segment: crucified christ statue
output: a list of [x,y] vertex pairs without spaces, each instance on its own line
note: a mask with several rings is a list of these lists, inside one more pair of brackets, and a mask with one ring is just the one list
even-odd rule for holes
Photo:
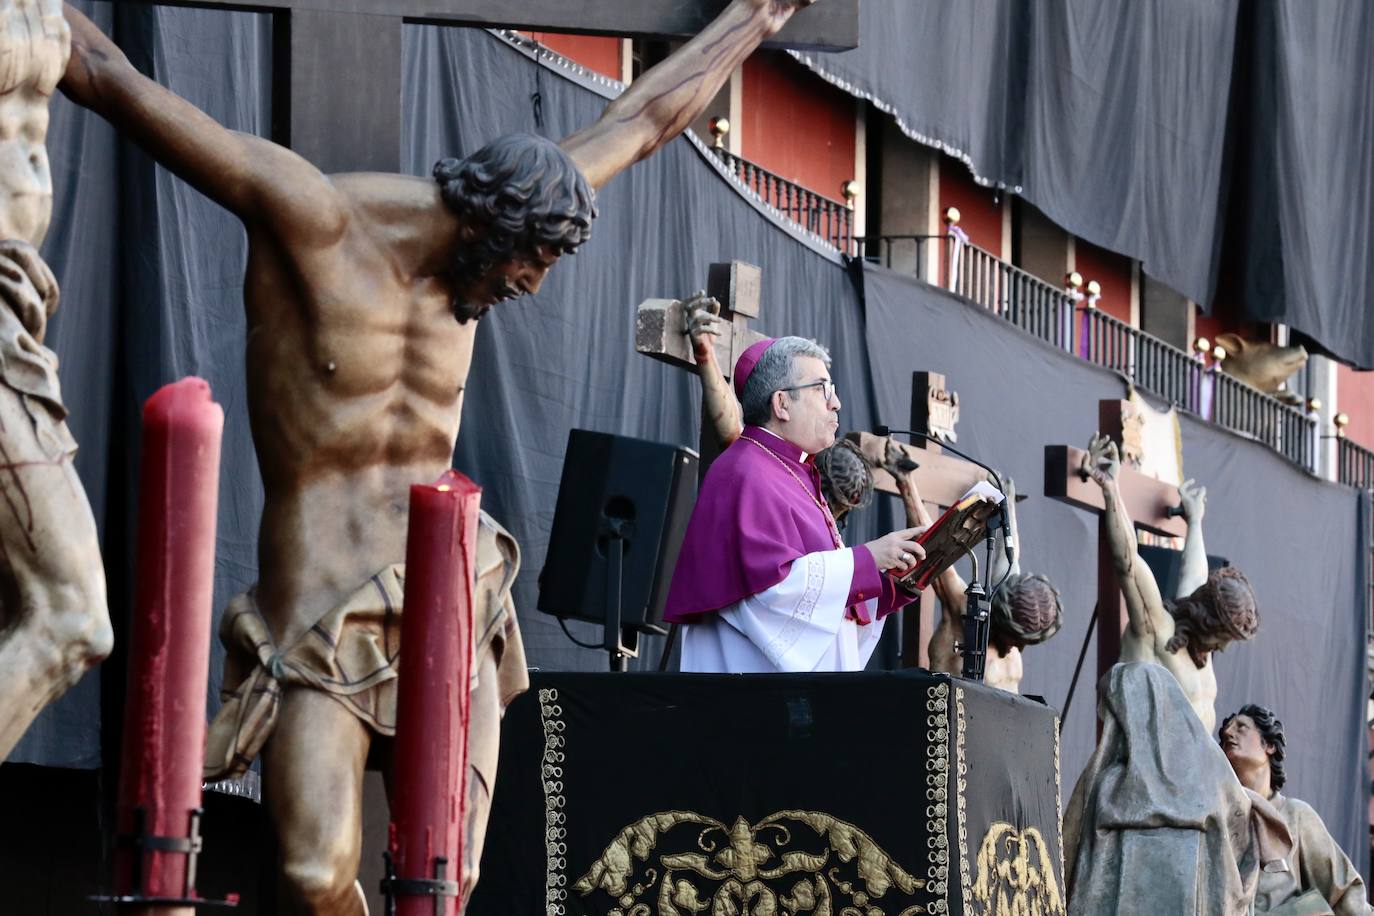
[[1147,661],[1159,664],[1171,672],[1207,731],[1214,731],[1217,682],[1211,656],[1234,641],[1249,640],[1258,631],[1259,617],[1256,598],[1246,576],[1231,566],[1209,572],[1201,528],[1205,504],[1205,490],[1188,481],[1178,489],[1188,527],[1178,593],[1172,601],[1163,599],[1153,574],[1138,555],[1136,534],[1117,485],[1121,462],[1116,444],[1100,434],[1091,439],[1084,468],[1103,490],[1112,556],[1130,620],[1121,642],[1120,662]]
[[[1062,608],[1058,592],[1044,575],[1022,573],[1019,553],[1009,567],[1000,539],[987,580],[993,590],[989,640],[984,679],[986,685],[1017,694],[1024,673],[1022,651],[1026,646],[1039,644],[1056,634],[1062,625]],[[963,616],[967,608],[966,584],[953,565],[936,578],[933,587],[941,605],[941,618],[929,640],[930,669],[959,676],[963,669],[962,654],[955,645],[963,631]],[[896,444],[888,440],[883,466],[896,481],[906,512],[908,524],[930,526],[935,521],[921,497],[913,464]],[[1014,480],[1004,476],[1003,480],[1012,543],[1020,543],[1016,515],[1016,492]]]
[[72,461],[77,447],[66,425],[55,355],[43,345],[46,324],[59,302],[58,284],[36,249],[46,233],[52,209],[52,185],[45,146],[49,100],[65,68],[69,52],[69,30],[59,0],[0,0],[0,497],[0,720],[0,761],[4,760],[43,707],[73,686],[88,669],[109,654],[113,643],[95,521]]
[[[262,746],[264,793],[282,848],[283,896],[292,913],[365,914],[358,886],[362,776],[373,740],[394,730],[395,645],[410,484],[434,480],[451,465],[478,319],[501,301],[537,292],[550,268],[589,238],[596,189],[676,136],[699,115],[735,68],[811,0],[734,0],[713,23],[611,103],[598,121],[558,143],[532,135],[504,136],[466,158],[439,161],[432,180],[386,174],[325,175],[290,149],[222,127],[184,100],[138,73],[105,35],[71,7],[72,55],[61,89],[140,143],[155,159],[242,219],[250,243],[245,288],[249,413],[265,490],[256,589],[234,601],[225,616],[227,706],[211,729],[207,760],[212,778],[243,769]],[[479,544],[479,599],[470,757],[472,764],[465,885],[475,880],[495,769],[500,711],[528,682],[507,591],[516,560],[510,538],[488,523],[486,561]]]

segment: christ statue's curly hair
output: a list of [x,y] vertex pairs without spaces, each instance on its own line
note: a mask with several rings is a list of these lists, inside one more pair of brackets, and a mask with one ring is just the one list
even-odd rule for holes
[[1062,607],[1059,593],[1044,575],[1019,573],[1011,576],[993,594],[991,601],[990,640],[1004,653],[1014,647],[1018,648],[1043,642],[1057,633],[1062,624]]
[[1201,644],[1199,637],[1204,635],[1221,641],[1216,650],[1232,641],[1247,640],[1254,636],[1259,626],[1259,612],[1254,591],[1245,575],[1237,569],[1227,566],[1211,572],[1206,582],[1187,597],[1164,604],[1175,619],[1175,633],[1165,647],[1170,653],[1186,648],[1198,669],[1205,668],[1209,647]]
[[569,156],[553,141],[533,134],[517,133],[498,138],[465,159],[444,158],[434,166],[433,172],[445,204],[466,227],[474,231],[475,240],[458,246],[452,255],[451,276],[461,286],[494,267],[519,256],[534,255],[542,245],[559,255],[573,252],[590,238],[592,221],[597,214],[594,190]]
[[873,479],[871,466],[858,447],[849,439],[839,439],[830,447],[816,454],[814,461],[821,478],[822,493],[836,518],[841,518],[850,511],[867,505],[871,499],[873,491]]

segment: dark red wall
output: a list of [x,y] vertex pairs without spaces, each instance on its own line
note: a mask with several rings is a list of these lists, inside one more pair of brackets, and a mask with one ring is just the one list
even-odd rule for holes
[[743,67],[742,123],[734,128],[742,131],[740,151],[743,156],[766,169],[832,200],[842,200],[841,185],[856,176],[855,100],[779,52],[760,52],[752,56]]
[[611,37],[576,35],[547,32],[524,32],[529,36],[547,46],[552,50],[591,70],[617,80],[621,79],[621,39]]
[[1075,245],[1075,268],[1082,276],[1085,283],[1097,279],[1103,290],[1097,306],[1113,316],[1130,324],[1131,317],[1132,261],[1128,258],[1078,239]]

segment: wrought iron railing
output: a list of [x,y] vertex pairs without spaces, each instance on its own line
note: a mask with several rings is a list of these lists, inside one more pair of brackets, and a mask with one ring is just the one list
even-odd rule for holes
[[797,184],[723,148],[713,146],[710,151],[730,169],[740,181],[767,203],[779,211],[789,220],[824,240],[845,254],[854,254],[853,210],[846,202],[830,198]]
[[[1304,469],[1316,470],[1318,445],[1317,416],[1265,393],[1202,362],[1199,358],[1090,305],[1081,295],[1054,286],[1001,259],[986,250],[951,235],[931,236],[906,235],[857,238],[858,249],[867,259],[890,266],[899,260],[920,278],[942,286],[999,315],[1037,337],[1097,365],[1118,372],[1140,388],[1216,424],[1261,441]],[[943,245],[939,259],[926,258],[928,240]],[[915,245],[915,257],[893,257],[905,245]],[[928,276],[933,264],[938,264],[939,277]]]
[[926,276],[925,261],[928,242],[933,239],[938,243],[942,236],[934,235],[885,235],[881,236],[856,237],[854,241],[859,256],[872,263],[881,264],[890,269],[903,269],[908,263],[920,279],[930,279]]
[[1337,479],[1340,483],[1364,489],[1374,489],[1374,452],[1359,445],[1345,438],[1339,438],[1337,453]]

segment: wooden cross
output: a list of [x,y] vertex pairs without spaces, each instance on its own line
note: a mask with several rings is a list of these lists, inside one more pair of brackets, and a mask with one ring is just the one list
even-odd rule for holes
[[[751,345],[765,336],[749,327],[749,321],[760,316],[761,284],[761,269],[744,261],[710,264],[706,293],[720,303],[726,331],[716,339],[714,348],[717,362],[728,383],[731,379],[737,359]],[[692,345],[686,333],[687,319],[682,300],[652,299],[640,304],[637,315],[635,340],[637,351],[673,366],[695,372],[696,362]],[[700,444],[700,474],[704,476],[710,462],[722,451],[714,430],[708,419],[703,405]]]
[[[274,120],[271,140],[291,148],[326,173],[357,171],[401,172],[402,31],[406,22],[659,38],[687,38],[701,30],[725,7],[725,0],[137,0],[151,4],[218,8],[271,13],[274,18]],[[858,0],[826,0],[798,13],[767,46],[842,50],[858,47]]]
[[[1124,601],[1113,561],[1105,514],[1104,492],[1084,469],[1086,451],[1067,445],[1046,445],[1045,450],[1045,495],[1098,515],[1097,586],[1098,627],[1097,643],[1098,647],[1097,670],[1099,678],[1119,660],[1122,635],[1128,623]],[[1185,537],[1188,523],[1175,511],[1180,501],[1177,487],[1135,471],[1124,458],[1117,481],[1124,504],[1136,528],[1166,537]],[[1101,400],[1099,404],[1099,430],[1123,447],[1123,433],[1128,433],[1134,425],[1135,407],[1128,400]]]
[[[918,438],[916,443],[908,444],[892,439],[918,467],[912,473],[923,501],[936,517],[960,499],[976,482],[988,479],[988,473],[976,465],[943,451],[939,444]],[[913,373],[910,429],[951,442],[957,441],[955,431],[958,418],[958,397],[947,387],[943,373],[918,371]],[[901,615],[901,639],[900,662],[902,667],[929,667],[928,642],[933,632],[938,611],[934,590],[930,588],[922,592],[917,615],[910,609]],[[845,437],[856,443],[873,468],[875,491],[900,496],[895,480],[887,471],[881,469],[889,439],[857,431]]]

